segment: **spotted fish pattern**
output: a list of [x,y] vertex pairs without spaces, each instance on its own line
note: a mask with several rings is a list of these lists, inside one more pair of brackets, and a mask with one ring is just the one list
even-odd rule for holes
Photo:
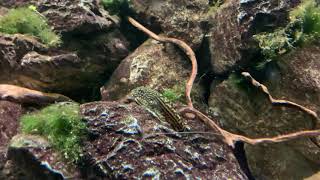
[[183,131],[186,129],[185,126],[182,121],[180,116],[171,108],[169,104],[165,102],[162,98],[162,95],[158,92],[147,87],[141,87],[133,89],[131,93],[132,98],[140,105],[145,107],[151,110],[151,111],[154,110],[161,113],[163,115],[166,122],[169,123],[172,128],[177,131]]

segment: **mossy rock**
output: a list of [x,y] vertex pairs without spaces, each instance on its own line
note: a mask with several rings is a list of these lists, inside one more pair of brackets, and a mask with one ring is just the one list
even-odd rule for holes
[[63,154],[64,158],[71,160],[69,161],[78,162],[82,155],[82,151],[81,142],[85,137],[86,127],[85,123],[81,119],[79,112],[79,104],[71,103],[59,103],[47,107],[37,112],[25,115],[21,119],[21,128],[23,133],[30,134],[36,134],[44,137],[48,139],[55,149],[59,151]]
[[18,34],[16,33],[31,35],[29,36],[34,36],[38,38],[45,44],[49,46],[56,46],[60,44],[61,43],[60,36],[53,32],[51,28],[47,23],[47,21],[45,17],[44,17],[36,10],[29,8],[16,8],[18,9],[13,9],[8,12],[8,13],[1,17],[0,18],[0,32],[4,33],[13,34]]

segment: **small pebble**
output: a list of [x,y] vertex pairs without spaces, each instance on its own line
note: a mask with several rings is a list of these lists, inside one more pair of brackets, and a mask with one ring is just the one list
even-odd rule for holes
[[196,118],[195,117],[195,114],[191,113],[186,113],[184,114],[185,118],[192,119]]

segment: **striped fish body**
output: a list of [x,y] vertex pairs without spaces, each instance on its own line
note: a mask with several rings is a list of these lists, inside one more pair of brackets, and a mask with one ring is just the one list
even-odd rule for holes
[[139,87],[133,90],[132,89],[131,96],[132,94],[134,100],[140,105],[145,107],[151,110],[152,111],[156,111],[161,113],[167,123],[169,123],[172,128],[177,131],[183,131],[186,129],[179,115],[162,99],[161,94],[156,91],[146,87]]

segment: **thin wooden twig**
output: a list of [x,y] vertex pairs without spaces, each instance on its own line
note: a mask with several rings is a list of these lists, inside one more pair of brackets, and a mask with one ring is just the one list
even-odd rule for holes
[[249,80],[251,84],[260,90],[265,94],[266,94],[268,98],[272,105],[279,106],[284,106],[300,110],[301,111],[308,114],[312,117],[314,121],[313,124],[314,129],[318,123],[318,117],[317,113],[303,106],[293,102],[285,100],[274,99],[271,95],[267,87],[257,81],[247,72],[242,72],[241,74],[248,80]]
[[300,131],[293,133],[286,134],[268,138],[251,138],[244,136],[236,134],[234,134],[225,130],[221,128],[211,119],[196,109],[187,107],[180,109],[181,114],[182,113],[187,113],[187,112],[196,114],[196,116],[206,124],[210,126],[213,129],[218,132],[222,135],[224,142],[225,142],[232,147],[234,147],[235,143],[239,141],[254,145],[262,143],[275,143],[287,141],[295,139],[302,137],[310,137],[319,136],[320,134],[320,130],[310,130]]
[[193,106],[190,94],[191,94],[192,87],[197,74],[197,62],[194,51],[192,50],[190,46],[188,46],[185,42],[175,38],[162,37],[157,35],[149,30],[132,18],[130,17],[128,17],[129,22],[134,26],[148,35],[152,38],[158,41],[163,42],[167,42],[172,43],[176,45],[182,50],[184,51],[184,52],[188,57],[191,61],[192,65],[192,72],[186,84],[186,89],[185,93],[187,101],[188,107],[193,107]]
[[[246,72],[242,72],[241,74],[254,86],[264,93],[268,98],[271,104],[275,106],[283,106],[291,108],[296,109],[305,113],[311,116],[313,121],[312,122],[312,129],[317,129],[315,128],[319,127],[319,119],[317,113],[308,108],[293,102],[286,100],[278,99],[274,99],[266,86],[260,83],[251,76],[250,73]],[[315,137],[311,137],[310,139],[314,144],[320,148],[320,144],[319,143]]]

